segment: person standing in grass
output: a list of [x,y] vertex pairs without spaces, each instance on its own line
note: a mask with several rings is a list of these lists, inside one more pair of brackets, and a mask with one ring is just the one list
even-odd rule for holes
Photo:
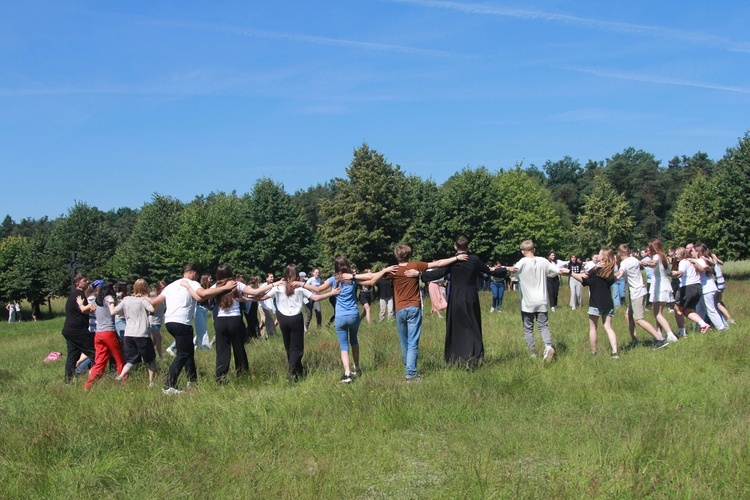
[[67,354],[64,380],[67,384],[73,379],[77,361],[83,353],[92,360],[95,356],[94,338],[88,330],[89,320],[89,315],[95,312],[96,304],[89,304],[84,292],[88,286],[89,280],[82,274],[78,273],[72,277],[72,290],[66,302],[65,311],[66,315],[62,333],[67,345]]
[[153,300],[152,305],[157,306],[163,302],[167,305],[164,320],[167,331],[174,337],[176,344],[176,356],[170,367],[163,392],[168,395],[181,393],[177,388],[177,380],[184,367],[186,371],[189,383],[197,381],[197,373],[194,356],[193,331],[191,324],[197,301],[186,288],[192,289],[200,299],[204,300],[232,290],[236,287],[236,281],[228,280],[224,286],[208,290],[202,288],[197,280],[200,275],[200,271],[197,265],[191,263],[184,266],[183,271],[183,277],[167,285],[159,296]]
[[291,263],[285,269],[283,282],[273,287],[268,293],[269,297],[275,298],[278,318],[288,362],[287,380],[296,381],[303,377],[304,371],[302,360],[304,353],[304,319],[305,299],[315,302],[341,293],[341,288],[333,288],[330,292],[320,295],[315,294],[303,287],[306,283],[301,282],[297,266]]
[[668,341],[645,318],[645,313],[647,297],[647,290],[644,284],[641,272],[641,262],[635,257],[631,255],[627,244],[623,244],[618,247],[618,258],[620,259],[619,270],[615,274],[616,280],[624,276],[627,282],[630,298],[630,304],[626,314],[629,331],[634,346],[638,342],[635,332],[637,324],[655,338],[653,348],[655,350],[668,346]]
[[[395,307],[396,323],[402,351],[402,358],[406,368],[406,378],[407,382],[418,378],[417,363],[422,326],[422,318],[421,297],[419,289],[419,274],[431,269],[443,268],[460,261],[466,261],[470,258],[467,252],[460,252],[456,256],[431,262],[410,262],[412,250],[409,245],[397,245],[394,250],[394,254],[398,263],[394,274],[388,277],[392,280],[395,299]],[[446,273],[435,273],[434,280],[442,277]],[[471,285],[476,294],[476,275]]]
[[702,318],[707,316],[714,328],[718,331],[722,331],[727,329],[728,325],[716,307],[716,294],[718,289],[714,277],[714,266],[710,252],[705,244],[701,243],[696,243],[693,249],[693,258],[690,259],[699,274],[702,290],[702,298],[698,305],[698,313]]
[[149,300],[150,288],[147,282],[143,279],[137,279],[133,286],[132,294],[125,297],[114,309],[115,314],[122,314],[126,322],[124,338],[126,357],[126,363],[116,380],[124,380],[135,364],[142,361],[148,367],[149,381],[149,387],[154,386],[154,376],[157,368],[155,351],[153,342],[150,336],[149,313],[153,313],[155,309]]
[[118,335],[115,329],[114,317],[115,313],[115,294],[112,282],[102,282],[98,287],[94,301],[96,305],[95,314],[96,320],[94,340],[95,352],[94,362],[84,389],[88,391],[104,372],[111,357],[115,360],[117,374],[123,370],[125,363]]
[[[261,295],[272,288],[273,283],[267,283],[258,288],[252,289],[239,281],[233,282],[234,274],[229,266],[223,264],[218,266],[215,274],[216,282],[210,290],[220,289],[230,282],[236,283],[235,287],[219,294],[216,299],[217,316],[215,322],[215,334],[216,366],[215,375],[217,382],[224,384],[227,380],[231,358],[234,354],[235,371],[239,375],[249,372],[249,364],[245,346],[246,328],[242,320],[241,305],[241,298],[242,294],[255,295]],[[198,296],[197,292],[189,290],[194,299]]]
[[701,331],[705,333],[710,327],[695,311],[702,295],[702,289],[699,275],[690,259],[688,249],[681,247],[676,249],[673,264],[677,263],[677,268],[671,275],[678,277],[680,281],[680,286],[675,298],[675,315],[681,336],[687,336],[687,332],[685,328],[684,321],[685,316],[700,326]]
[[[155,307],[153,312],[149,317],[149,322],[151,337],[153,341],[156,352],[160,360],[163,359],[162,338],[161,327],[164,321],[165,305],[162,303]],[[156,298],[163,290],[166,286],[165,281],[159,281],[155,290],[149,294],[150,298]]]
[[353,272],[347,257],[339,256],[334,261],[334,275],[319,286],[305,284],[304,288],[319,294],[331,288],[339,288],[341,292],[337,295],[331,295],[337,300],[334,312],[335,318],[335,327],[340,346],[340,355],[345,374],[340,379],[340,383],[351,383],[353,378],[361,375],[359,344],[357,335],[360,323],[360,318],[356,292],[358,282],[367,286],[371,286],[386,273],[395,270],[395,266],[391,268],[387,268],[377,273],[364,275],[357,275]]
[[602,248],[599,253],[599,264],[584,273],[573,271],[569,267],[571,282],[579,282],[584,286],[588,286],[590,293],[588,314],[589,318],[589,335],[591,355],[597,354],[597,326],[600,318],[607,334],[611,348],[612,359],[619,359],[618,346],[615,332],[612,326],[612,320],[614,316],[614,304],[611,292],[611,286],[615,282],[614,273],[615,261],[614,252],[608,248]]
[[[491,276],[491,284],[492,301],[490,311],[490,313],[497,311],[502,313],[502,305],[506,286],[505,285],[506,277],[501,277]],[[497,269],[501,267],[501,263],[499,261],[495,261],[494,268]]]
[[[577,280],[569,279],[570,297],[569,304],[572,310],[575,310],[582,307],[582,284]],[[569,261],[565,266],[569,271],[571,276],[574,274],[581,274],[583,271],[583,263],[577,255],[572,254]]]
[[555,354],[552,339],[551,332],[548,326],[548,278],[556,277],[562,272],[568,272],[561,270],[553,259],[547,259],[535,256],[536,249],[532,240],[524,240],[520,246],[520,251],[523,256],[514,266],[507,270],[512,273],[516,273],[518,280],[520,295],[520,302],[524,333],[527,347],[532,358],[536,358],[534,333],[533,329],[535,321],[545,346],[543,361],[548,362],[553,361]]
[[678,339],[674,334],[670,325],[663,313],[666,305],[675,301],[673,295],[671,284],[671,274],[669,260],[664,250],[661,242],[658,238],[654,238],[649,242],[647,254],[650,258],[641,259],[641,264],[647,269],[651,269],[652,279],[649,289],[650,301],[655,319],[662,332],[667,332],[667,338],[668,342],[676,342]]
[[[306,305],[307,314],[305,322],[305,330],[309,331],[313,313],[315,314],[316,322],[316,327],[320,329],[322,325],[322,319],[321,304],[317,301],[309,301]],[[316,286],[320,286],[322,283],[320,268],[314,268],[312,271],[312,276],[307,279],[306,283]]]

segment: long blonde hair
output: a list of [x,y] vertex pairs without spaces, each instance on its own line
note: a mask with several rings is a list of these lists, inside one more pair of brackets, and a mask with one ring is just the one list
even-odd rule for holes
[[603,248],[599,251],[602,255],[598,266],[600,270],[598,273],[598,276],[606,280],[610,279],[614,275],[615,259],[613,250],[609,248]]

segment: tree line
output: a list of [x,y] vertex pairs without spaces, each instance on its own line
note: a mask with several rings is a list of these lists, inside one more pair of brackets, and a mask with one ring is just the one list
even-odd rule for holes
[[68,294],[70,269],[65,267],[74,252],[86,275],[131,281],[141,276],[151,282],[176,278],[183,264],[191,261],[210,271],[223,262],[245,275],[279,272],[291,261],[306,269],[316,266],[328,271],[334,256],[344,254],[360,269],[392,262],[392,248],[399,243],[411,244],[416,259],[429,260],[451,254],[453,241],[461,234],[470,238],[472,251],[487,261],[516,262],[521,240],[532,238],[540,250],[589,255],[599,248],[626,242],[637,249],[654,236],[673,244],[701,240],[727,260],[749,257],[748,234],[750,227],[750,134],[745,134],[718,162],[703,153],[673,158],[665,167],[651,154],[631,147],[603,161],[589,161],[584,165],[569,157],[536,165],[491,171],[484,167],[461,169],[442,184],[405,173],[366,143],[355,150],[345,176],[289,194],[281,184],[267,178],[258,179],[247,194],[213,192],[186,203],[157,193],[141,207],[103,211],[79,201],[59,218],[24,219],[17,223],[7,216],[0,225],[0,299],[27,299],[36,309],[51,297]]

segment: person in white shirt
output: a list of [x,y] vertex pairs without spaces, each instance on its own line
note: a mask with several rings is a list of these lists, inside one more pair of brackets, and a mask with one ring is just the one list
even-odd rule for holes
[[523,323],[523,328],[527,347],[532,357],[536,357],[533,327],[535,320],[545,346],[543,358],[546,363],[554,358],[555,352],[548,323],[548,289],[548,278],[557,277],[568,270],[562,270],[551,260],[535,256],[535,246],[532,240],[524,240],[519,247],[523,258],[512,267],[507,268],[508,272],[515,273],[518,281],[521,303],[521,312]]
[[340,293],[341,288],[333,288],[330,292],[322,294],[316,294],[300,285],[305,285],[301,281],[296,264],[289,264],[285,269],[283,281],[270,290],[267,295],[276,299],[278,321],[282,335],[288,363],[287,380],[292,381],[297,381],[304,376],[304,369],[302,363],[302,359],[304,355],[304,322],[303,311],[306,299],[312,302],[316,302]]
[[[186,264],[183,269],[183,278],[173,282],[165,287],[161,294],[151,301],[154,308],[165,301],[166,309],[164,321],[167,331],[175,338],[177,354],[170,367],[163,392],[170,395],[182,392],[177,389],[177,381],[183,367],[186,371],[189,383],[197,382],[197,373],[194,356],[193,329],[191,322],[193,318],[197,301],[195,294],[202,300],[219,295],[236,287],[236,281],[230,280],[223,286],[208,290],[203,289],[197,280],[201,272],[196,264]],[[196,293],[192,295],[188,289],[192,289]]]
[[671,284],[671,277],[670,264],[661,242],[658,238],[654,238],[649,243],[647,257],[641,260],[641,263],[647,271],[647,277],[649,270],[652,277],[650,286],[648,287],[649,291],[650,301],[655,319],[662,332],[666,332],[666,337],[669,342],[676,342],[678,339],[674,334],[670,325],[663,313],[665,304],[673,303],[674,299]]
[[[313,311],[315,315],[317,328],[320,329],[322,325],[322,317],[321,304],[317,301],[310,301],[306,304],[307,314],[305,322],[305,331],[308,331],[311,323]],[[320,268],[314,268],[312,272],[312,276],[306,280],[305,284],[316,286],[320,286],[322,283]]]
[[728,324],[716,308],[716,296],[718,289],[714,275],[714,266],[710,252],[705,244],[701,243],[696,243],[693,250],[693,258],[691,261],[699,272],[702,291],[702,298],[698,305],[697,312],[701,317],[708,317],[716,331],[722,331],[728,328]]
[[687,335],[684,325],[684,320],[681,319],[682,316],[686,317],[699,325],[702,332],[706,331],[711,327],[696,312],[695,310],[702,297],[702,289],[699,274],[690,258],[693,250],[688,251],[686,248],[679,247],[675,252],[675,259],[673,263],[677,262],[677,270],[671,274],[679,278],[680,284],[675,301],[675,314],[679,329],[679,333],[683,336]]
[[[275,304],[273,298],[269,298],[260,302],[259,303],[264,315],[264,323],[267,337],[271,337],[275,335],[276,331],[276,321],[274,317],[276,310]],[[267,273],[266,280],[266,284],[273,284],[275,280],[275,277],[273,273]]]
[[218,309],[215,322],[215,339],[216,365],[215,376],[218,383],[227,383],[230,361],[233,352],[236,374],[240,375],[249,372],[249,365],[245,345],[246,329],[242,317],[241,304],[243,295],[249,295],[260,296],[272,288],[273,283],[267,283],[258,288],[252,288],[238,281],[234,281],[235,276],[230,267],[222,263],[217,268],[215,275],[216,281],[211,290],[220,288],[231,282],[236,282],[235,287],[219,294],[216,299],[216,308]]
[[638,342],[635,332],[636,324],[645,330],[654,337],[655,341],[653,346],[654,350],[659,349],[668,345],[667,341],[645,318],[646,301],[648,292],[644,284],[641,272],[641,264],[638,259],[630,255],[629,247],[627,244],[623,244],[618,247],[618,257],[620,260],[619,269],[615,274],[616,280],[624,276],[626,277],[630,298],[630,305],[626,313],[626,317],[630,334],[635,346]]

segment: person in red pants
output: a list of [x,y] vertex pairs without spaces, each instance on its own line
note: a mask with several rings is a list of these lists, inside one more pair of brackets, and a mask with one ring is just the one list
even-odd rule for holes
[[116,332],[114,323],[115,305],[113,283],[98,280],[93,284],[97,291],[95,303],[96,327],[94,341],[95,353],[94,364],[90,371],[88,379],[83,389],[88,390],[104,374],[111,355],[115,361],[117,372],[121,373],[125,364],[119,337]]

